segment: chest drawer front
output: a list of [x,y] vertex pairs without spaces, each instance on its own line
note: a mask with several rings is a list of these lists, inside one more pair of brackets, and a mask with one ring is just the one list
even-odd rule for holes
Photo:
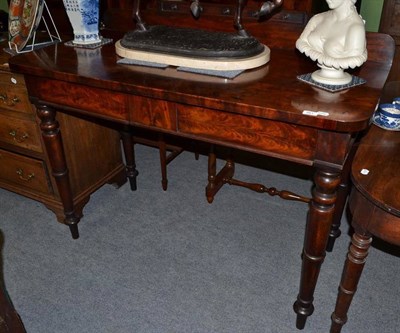
[[0,73],[0,108],[2,108],[13,111],[25,113],[33,113],[32,107],[29,101],[24,79],[23,76],[17,74],[11,73]]
[[42,152],[42,147],[40,139],[40,135],[39,130],[35,122],[12,117],[7,117],[0,114],[0,141],[20,147],[38,152]]
[[12,183],[17,185],[23,187],[44,193],[51,193],[51,188],[44,163],[42,161],[16,154],[0,149],[0,179],[9,183]]

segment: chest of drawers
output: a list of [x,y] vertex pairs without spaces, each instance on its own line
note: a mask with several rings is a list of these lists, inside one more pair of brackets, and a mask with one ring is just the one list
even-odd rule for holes
[[[30,103],[23,76],[9,71],[8,64],[9,55],[1,50],[0,59],[0,187],[12,191],[40,202],[53,211],[59,221],[63,223],[64,215],[60,194],[52,176],[48,156],[42,140],[34,106]],[[83,207],[89,199],[90,194],[106,183],[112,183],[120,187],[126,180],[125,166],[122,161],[120,145],[120,137],[117,129],[105,127],[99,122],[94,123],[87,120],[66,114],[58,114],[57,119],[66,130],[62,133],[65,138],[64,149],[69,170],[72,175],[71,182],[74,203],[79,207],[81,216]]]

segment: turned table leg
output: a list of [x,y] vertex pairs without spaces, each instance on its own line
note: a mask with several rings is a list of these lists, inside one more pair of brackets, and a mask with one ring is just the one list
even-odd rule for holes
[[133,191],[137,190],[137,180],[138,172],[136,169],[135,157],[134,148],[133,135],[130,129],[126,127],[121,133],[121,137],[126,165],[126,170],[127,176],[129,180],[131,190]]
[[44,143],[48,154],[50,163],[52,170],[52,174],[55,179],[61,199],[63,205],[65,218],[64,223],[69,226],[73,240],[79,238],[78,225],[80,219],[76,213],[73,201],[73,197],[68,174],[68,170],[63,147],[61,134],[59,128],[59,124],[56,119],[56,111],[53,109],[45,105],[37,105],[37,115],[41,121],[40,126]]
[[216,158],[215,149],[214,145],[211,145],[209,154],[208,155],[208,183],[206,189],[206,197],[208,202],[212,204],[214,197],[215,180],[216,176]]
[[227,181],[228,179],[232,179],[235,171],[235,166],[234,162],[230,159],[227,160],[223,168],[217,173],[216,171],[217,167],[217,163],[215,151],[214,152],[215,147],[212,145],[211,149],[209,153],[208,162],[208,183],[206,187],[206,197],[208,202],[212,203],[216,194]]
[[312,199],[308,213],[302,257],[302,267],[299,293],[296,301],[294,304],[294,310],[297,314],[296,327],[303,330],[308,316],[312,314],[314,309],[313,302],[313,297],[321,266],[326,254],[326,247],[332,222],[335,206],[337,191],[340,181],[340,172],[327,170],[317,167],[314,177],[315,184],[312,195]]
[[333,220],[328,240],[326,251],[330,253],[333,249],[336,239],[340,237],[341,233],[340,227],[341,225],[341,221],[343,213],[349,193],[350,183],[349,177],[349,173],[343,174],[343,178],[338,188],[337,193],[337,199],[335,203],[335,211],[333,216]]
[[347,315],[351,302],[356,291],[359,280],[361,276],[372,240],[371,234],[367,233],[363,234],[355,232],[352,238],[352,242],[347,257],[342,275],[339,291],[335,308],[335,310],[331,316],[332,322],[330,333],[337,333],[341,332],[342,326],[347,322]]
[[162,133],[161,132],[158,136],[158,144],[160,161],[161,171],[162,180],[161,181],[163,190],[166,191],[168,187],[167,168],[167,163],[168,165],[167,158],[167,151],[166,142]]
[[333,220],[326,250],[330,253],[333,249],[336,239],[341,235],[340,227],[344,209],[346,205],[347,199],[349,195],[351,186],[351,182],[350,177],[352,161],[353,161],[356,150],[357,145],[354,144],[351,149],[343,169],[341,178],[341,182],[338,188],[337,195],[337,199],[335,203],[335,210]]

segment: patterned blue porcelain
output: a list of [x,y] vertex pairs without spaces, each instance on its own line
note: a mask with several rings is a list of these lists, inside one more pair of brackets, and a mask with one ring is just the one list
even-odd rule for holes
[[400,97],[395,97],[393,100],[393,104],[399,104],[400,106]]
[[98,43],[101,41],[101,37],[99,34],[99,0],[63,0],[64,6],[73,29],[74,35],[73,44],[87,44]]
[[396,131],[400,131],[400,104],[392,103],[394,104],[385,103],[387,104],[380,104],[378,108],[373,117],[373,123],[382,128],[389,130]]

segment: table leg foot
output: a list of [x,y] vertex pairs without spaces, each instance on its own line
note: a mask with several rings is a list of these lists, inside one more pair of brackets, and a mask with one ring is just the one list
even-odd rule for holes
[[79,237],[78,225],[76,224],[72,224],[74,225],[69,225],[69,230],[70,228],[71,235],[73,239],[78,239]]
[[138,172],[133,172],[127,171],[127,178],[128,176],[131,191],[136,191],[137,189],[137,180]]
[[344,318],[340,318],[333,313],[331,317],[332,322],[330,330],[330,333],[340,333],[344,324],[347,322],[347,316]]
[[82,208],[78,206],[79,207],[75,207],[74,211],[70,212],[65,212],[65,216],[64,223],[69,227],[71,235],[73,239],[78,239],[79,237],[78,224],[82,215]]
[[314,307],[312,303],[302,301],[298,298],[296,302],[294,303],[293,308],[297,315],[296,320],[296,328],[301,330],[304,329],[306,322],[307,318],[312,315],[314,311]]

